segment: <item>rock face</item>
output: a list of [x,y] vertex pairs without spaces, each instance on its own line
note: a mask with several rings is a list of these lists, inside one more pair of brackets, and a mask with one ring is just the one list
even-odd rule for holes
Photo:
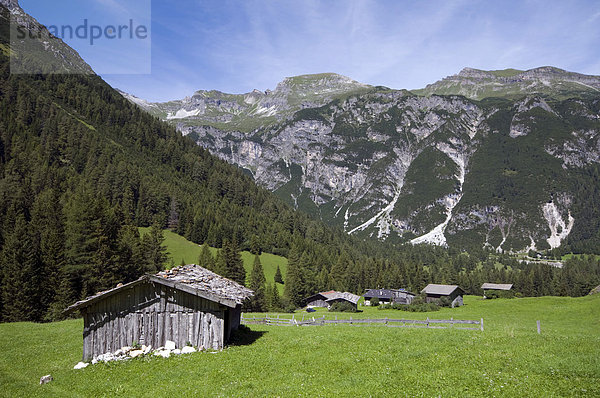
[[[6,54],[11,56],[11,73],[18,74],[50,74],[67,73],[94,74],[92,68],[80,57],[78,53],[59,39],[51,35],[47,29],[34,18],[27,14],[19,5],[17,0],[0,0],[0,23],[10,27],[11,31],[10,51]],[[5,49],[0,48],[3,52]]]
[[[561,100],[538,94],[526,94],[514,99],[473,100],[457,96],[420,96],[409,92],[373,87],[356,92],[357,85],[350,80],[335,78],[349,84],[347,93],[338,83],[335,100],[325,103],[315,101],[315,107],[294,108],[277,101],[270,102],[275,120],[260,124],[260,117],[252,117],[259,126],[247,131],[216,123],[198,123],[201,105],[210,103],[203,98],[185,112],[198,110],[198,115],[179,118],[164,116],[183,132],[218,156],[249,171],[258,183],[273,191],[296,207],[357,235],[400,242],[487,246],[497,250],[519,250],[556,248],[590,220],[578,216],[577,209],[585,198],[575,198],[573,176],[582,170],[598,164],[600,160],[600,98],[589,93],[579,98]],[[264,99],[294,92],[291,78],[281,83],[273,93],[249,93],[247,102],[268,108]],[[519,79],[533,82],[561,73],[553,68],[540,68],[502,79]],[[465,69],[458,76],[474,80],[489,79],[494,73]],[[313,77],[306,91],[326,92],[330,86]],[[596,77],[568,74],[572,78],[594,87]]]

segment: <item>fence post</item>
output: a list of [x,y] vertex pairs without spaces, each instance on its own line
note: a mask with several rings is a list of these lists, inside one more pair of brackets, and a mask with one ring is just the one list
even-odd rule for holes
[[453,319],[453,317],[451,317],[450,320],[450,327],[452,328],[454,324]]
[[386,317],[385,320],[385,324],[388,325],[388,317]]
[[537,320],[537,333],[540,334],[541,334],[541,327],[540,320]]
[[429,328],[429,317],[427,317],[427,321],[426,319],[427,323],[426,327]]
[[482,317],[480,320],[480,328],[482,332],[484,329],[484,322]]
[[352,318],[350,315],[350,323],[352,326]]

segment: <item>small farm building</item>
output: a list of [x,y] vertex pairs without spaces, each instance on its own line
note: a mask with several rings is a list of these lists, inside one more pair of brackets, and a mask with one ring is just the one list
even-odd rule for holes
[[392,303],[409,304],[413,301],[412,300],[416,295],[404,289],[368,289],[363,296],[365,300],[364,302],[366,306],[370,306],[372,298],[377,298],[380,303],[384,303],[388,304]]
[[441,298],[446,297],[451,301],[451,307],[462,306],[463,304],[463,298],[464,292],[458,285],[428,284],[421,292],[421,293],[426,295],[426,302],[434,302],[441,299]]
[[356,307],[360,296],[347,292],[339,292],[331,290],[332,291],[322,292],[318,293],[305,299],[305,305],[308,307],[322,307],[329,308],[333,303],[346,301]]
[[197,265],[186,265],[152,275],[145,275],[137,280],[97,294],[74,304],[66,309],[66,314],[79,310],[84,319],[83,342],[83,359],[87,361],[101,354],[113,352],[125,346],[131,346],[135,342],[157,348],[165,345],[167,340],[175,342],[177,349],[189,344],[207,349],[221,349],[228,340],[232,331],[239,328],[242,302],[253,295],[252,291],[230,280]]
[[508,297],[512,296],[512,284],[505,284],[487,283],[483,283],[481,287],[484,293],[484,297]]

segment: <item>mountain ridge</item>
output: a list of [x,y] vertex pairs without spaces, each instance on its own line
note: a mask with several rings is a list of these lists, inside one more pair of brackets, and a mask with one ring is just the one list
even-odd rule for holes
[[562,99],[593,93],[600,93],[600,76],[588,75],[568,71],[550,66],[544,66],[523,71],[515,69],[510,69],[491,71],[487,71],[468,67],[463,69],[457,74],[449,76],[418,90],[412,90],[415,94],[424,95],[463,95],[469,98],[479,100],[491,97],[511,97],[527,94],[543,94]]
[[[433,92],[427,95],[372,86],[357,92],[344,92],[328,103],[280,113],[274,121],[259,123],[251,130],[236,129],[233,125],[210,123],[183,117],[174,122],[178,129],[218,156],[249,171],[257,182],[285,199],[294,206],[359,236],[415,243],[485,245],[497,250],[525,251],[531,249],[558,248],[585,221],[571,212],[575,199],[570,174],[597,165],[600,158],[598,99],[595,88],[579,84],[580,90],[571,90],[567,99],[562,85],[576,80],[593,84],[600,79],[551,67],[542,67],[526,71],[511,70],[487,71],[466,68],[449,79],[453,82],[470,79],[470,86],[481,87],[472,81],[503,82],[509,89],[493,92],[501,94],[498,98],[468,98],[461,93],[442,95]],[[547,181],[551,178],[569,187],[562,190]],[[544,171],[531,160],[538,159],[548,167]],[[537,86],[548,88],[545,92],[529,91]],[[513,153],[499,152],[498,148],[510,149]],[[490,165],[486,164],[486,158],[496,160]],[[485,189],[472,190],[479,184]],[[440,87],[439,82],[427,87]]]

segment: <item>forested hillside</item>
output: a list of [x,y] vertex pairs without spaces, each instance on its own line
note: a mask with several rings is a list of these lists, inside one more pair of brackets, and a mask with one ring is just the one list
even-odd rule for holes
[[[62,309],[83,297],[160,269],[165,263],[161,230],[168,227],[194,242],[236,250],[264,251],[289,257],[289,263],[282,306],[293,307],[309,294],[331,288],[362,293],[363,289],[375,287],[405,287],[419,291],[427,282],[460,283],[467,291],[478,293],[480,281],[517,283],[518,291],[530,295],[553,294],[581,295],[600,282],[600,266],[595,259],[574,260],[562,270],[545,265],[523,266],[508,258],[497,258],[484,251],[469,254],[428,247],[396,246],[360,240],[295,211],[268,191],[259,187],[239,169],[216,158],[168,125],[132,104],[97,76],[80,74],[17,75],[10,73],[9,55],[20,49],[9,48],[8,11],[0,5],[0,184],[0,321],[40,321],[60,318]],[[137,227],[154,227],[141,239]]]
[[[0,57],[0,201],[2,248],[2,320],[42,320],[79,298],[161,267],[160,238],[158,233],[142,240],[134,226],[170,227],[192,240],[220,247],[225,240],[236,241],[242,249],[257,246],[262,250],[286,255],[294,239],[305,240],[333,256],[345,245],[353,245],[342,232],[331,230],[293,210],[264,189],[259,188],[237,168],[217,159],[169,126],[132,105],[96,75],[10,75],[8,52],[1,52]],[[9,38],[7,10],[2,6],[1,48],[8,48]]]

